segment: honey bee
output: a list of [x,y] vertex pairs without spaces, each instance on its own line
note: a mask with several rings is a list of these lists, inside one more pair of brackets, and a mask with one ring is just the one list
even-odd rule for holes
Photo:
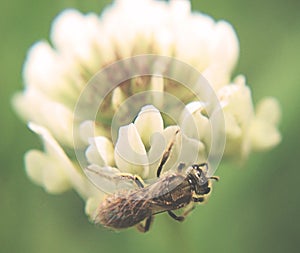
[[[208,163],[194,164],[188,167],[183,171],[186,165],[181,162],[175,172],[164,173],[163,177],[160,177],[163,166],[167,160],[171,150],[173,143],[171,143],[163,155],[159,166],[157,170],[157,174],[158,180],[152,184],[146,185],[140,177],[132,174],[120,173],[114,176],[114,180],[128,180],[136,185],[137,189],[123,189],[107,196],[104,200],[98,207],[94,220],[95,224],[101,224],[108,228],[118,230],[135,226],[141,232],[147,232],[150,228],[154,215],[165,212],[171,217],[177,221],[183,221],[188,214],[194,209],[196,203],[204,202],[207,198],[211,191],[211,179],[218,181],[219,177],[215,176],[207,177],[208,167]],[[87,171],[103,176],[103,174],[95,170],[91,167],[86,167]],[[176,215],[172,210],[185,209],[181,215]]]
[[[133,226],[137,226],[138,230],[146,233],[149,229],[154,215],[164,212],[166,212],[174,219],[178,221],[183,221],[188,214],[195,208],[194,203],[199,202],[204,202],[211,190],[211,179],[220,180],[217,176],[209,177],[206,176],[208,167],[206,163],[202,164],[194,164],[188,167],[184,175],[182,171],[184,164],[178,166],[177,172],[171,173],[161,178],[153,184],[146,186],[140,177],[127,174],[121,174],[119,178],[126,178],[132,180],[137,185],[138,189],[120,191],[114,194],[108,195],[106,199],[101,203],[97,210],[97,214],[94,220],[96,224],[101,224],[106,227],[119,230],[119,229],[128,228]],[[194,204],[184,211],[182,215],[178,216],[172,211],[186,207],[190,204]],[[141,224],[145,219],[145,225]]]

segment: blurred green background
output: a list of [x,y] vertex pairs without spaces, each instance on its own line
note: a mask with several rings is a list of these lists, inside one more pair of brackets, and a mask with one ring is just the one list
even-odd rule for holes
[[15,91],[22,89],[22,66],[27,50],[33,42],[48,37],[51,21],[64,8],[73,7],[85,12],[91,11],[98,12],[110,1],[90,1],[68,0],[61,1],[13,0],[0,2],[0,92],[1,123],[0,140],[1,169],[0,174],[0,252],[45,252],[138,252],[298,252],[299,246],[300,217],[299,188],[299,143],[300,47],[300,0],[256,0],[248,1],[240,0],[192,1],[192,9],[204,11],[217,19],[225,19],[233,24],[239,36],[241,49],[240,59],[235,74],[245,73],[252,89],[255,102],[267,95],[276,96],[282,105],[283,116],[280,127],[283,137],[282,143],[271,151],[252,155],[245,165],[224,165],[215,173],[221,176],[221,181],[216,185],[214,193],[207,205],[201,206],[182,224],[178,224],[165,215],[157,216],[150,232],[146,234],[139,234],[134,228],[117,234],[95,226],[89,223],[84,213],[82,200],[72,191],[58,196],[48,195],[40,188],[30,182],[24,172],[23,155],[26,150],[41,147],[40,142],[13,113],[9,102]]

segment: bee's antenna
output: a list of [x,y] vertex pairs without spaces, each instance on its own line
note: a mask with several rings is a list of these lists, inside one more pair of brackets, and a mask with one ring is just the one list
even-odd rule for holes
[[175,139],[180,130],[179,129],[175,132],[174,136],[170,142],[167,148],[164,152],[161,159],[160,163],[157,170],[157,177],[159,177],[161,173],[162,169],[164,165],[167,161],[169,157],[173,146],[175,142]]
[[218,176],[212,176],[210,177],[209,178],[209,179],[213,179],[218,182],[220,179]]

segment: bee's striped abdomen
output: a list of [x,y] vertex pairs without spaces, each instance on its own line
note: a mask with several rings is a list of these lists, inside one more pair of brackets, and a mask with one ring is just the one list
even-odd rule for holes
[[148,217],[152,215],[151,210],[148,205],[147,201],[143,200],[144,199],[137,198],[134,192],[124,192],[108,196],[100,205],[98,208],[97,215],[94,221],[103,225],[109,227],[117,229],[126,228],[133,226],[139,223]]

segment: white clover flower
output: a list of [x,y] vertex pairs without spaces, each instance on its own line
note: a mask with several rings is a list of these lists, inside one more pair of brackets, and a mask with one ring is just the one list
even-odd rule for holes
[[115,148],[110,140],[104,137],[98,136],[90,139],[90,145],[87,149],[86,154],[89,163],[93,165],[114,167],[114,172],[118,171],[124,173],[129,173],[133,175],[140,175],[143,179],[147,179],[155,177],[156,170],[161,159],[162,155],[169,143],[174,142],[170,156],[166,164],[167,169],[174,166],[177,159],[178,150],[181,144],[180,139],[180,133],[177,133],[179,127],[174,125],[164,128],[163,119],[159,111],[153,105],[148,105],[143,107],[136,118],[133,123],[120,128]]
[[[108,8],[100,19],[94,14],[83,15],[75,10],[66,10],[55,19],[51,31],[51,39],[53,48],[45,41],[41,41],[33,45],[28,54],[23,73],[26,89],[22,94],[17,94],[14,100],[14,105],[21,116],[25,119],[47,127],[51,132],[63,145],[72,146],[72,133],[70,129],[73,121],[72,112],[79,95],[88,80],[102,67],[122,58],[140,54],[156,54],[176,57],[197,68],[215,88],[228,83],[232,69],[237,60],[238,52],[238,42],[234,31],[230,25],[223,21],[216,23],[210,17],[197,13],[190,13],[190,1],[170,1],[170,3],[155,1],[116,1],[112,7]],[[173,87],[166,85],[165,89],[167,91]],[[53,115],[50,120],[49,114]]]
[[[262,150],[272,148],[280,142],[281,136],[277,129],[280,116],[280,107],[274,98],[263,99],[254,111],[251,93],[243,77],[238,77],[231,82],[233,68],[238,60],[239,50],[238,39],[231,25],[225,21],[215,21],[207,15],[197,12],[191,12],[190,2],[183,0],[172,0],[168,2],[152,0],[116,0],[111,6],[107,7],[101,16],[92,13],[84,15],[73,9],[63,11],[53,22],[51,29],[50,42],[40,41],[34,44],[29,51],[23,69],[24,91],[17,93],[13,99],[13,104],[17,112],[29,125],[34,132],[41,136],[45,144],[45,151],[30,150],[25,157],[25,165],[28,176],[36,183],[42,186],[50,193],[59,193],[72,188],[80,194],[86,202],[86,212],[91,218],[104,194],[89,182],[81,169],[82,164],[76,159],[76,149],[83,150],[86,162],[94,168],[101,168],[108,174],[125,173],[136,174],[147,180],[155,177],[155,172],[165,148],[171,140],[176,139],[169,159],[166,164],[166,171],[180,161],[189,161],[196,154],[195,161],[203,161],[208,157],[213,137],[209,106],[206,102],[197,100],[190,89],[178,82],[163,77],[163,69],[175,75],[183,71],[176,65],[158,66],[157,76],[134,76],[126,80],[105,97],[94,119],[87,119],[84,114],[75,114],[74,110],[88,82],[96,73],[119,60],[144,54],[172,57],[186,63],[205,77],[219,100],[224,113],[226,142],[225,157],[238,159],[247,157],[251,150]],[[152,96],[153,103],[146,103],[139,107],[139,112],[130,123],[119,127],[117,141],[113,141],[111,130],[114,115],[121,111],[123,105],[131,96],[146,91],[165,92],[179,99],[186,106],[175,123],[164,117],[156,107],[168,103],[158,92]],[[112,72],[106,83],[99,83],[100,87],[107,86],[123,72],[128,71],[128,66],[124,65],[121,71]],[[84,99],[87,113],[97,91]],[[110,182],[104,180],[99,183],[108,184],[108,189]],[[187,151],[179,155],[180,148]],[[144,64],[136,66],[142,69],[145,68]],[[179,129],[181,134],[175,134]]]

